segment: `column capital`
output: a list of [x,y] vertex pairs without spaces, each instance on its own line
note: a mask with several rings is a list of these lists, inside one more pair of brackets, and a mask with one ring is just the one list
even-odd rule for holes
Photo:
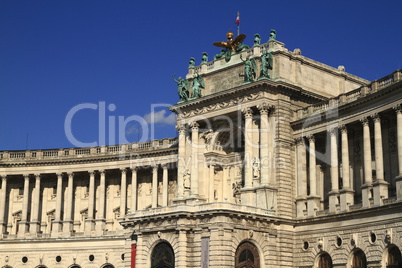
[[133,167],[132,167],[129,169],[133,172],[136,172],[141,168],[137,166]]
[[158,170],[159,165],[153,165],[151,166],[154,172]]
[[199,129],[199,124],[195,121],[194,121],[190,123],[190,126],[193,132],[196,131],[200,130]]
[[253,114],[252,109],[249,107],[245,108],[243,108],[242,111],[243,115],[244,113],[245,118],[252,118]]
[[298,137],[294,139],[294,142],[296,146],[302,145],[304,142],[304,138],[302,137]]
[[395,110],[396,114],[398,114],[402,113],[402,105],[400,104],[398,104],[394,106],[393,109]]
[[168,163],[162,163],[161,166],[163,169],[167,169],[168,167]]
[[360,123],[361,122],[363,126],[368,126],[369,122],[369,118],[368,117],[364,117],[360,119]]
[[176,128],[179,134],[183,134],[181,135],[185,134],[186,130],[186,126],[183,124],[178,124],[177,123]]
[[42,176],[42,174],[38,173],[36,174],[34,174],[34,175],[36,179],[40,179]]
[[0,179],[4,181],[7,180],[7,175],[0,175]]
[[69,177],[73,177],[74,176],[74,172],[67,172],[67,174]]
[[96,171],[95,170],[91,170],[87,172],[90,174],[88,175],[95,175],[96,173]]
[[120,168],[120,170],[122,174],[126,174],[127,170],[126,168]]
[[333,136],[337,134],[338,132],[338,127],[330,127],[326,130],[329,132],[330,136]]
[[266,103],[262,103],[258,105],[257,108],[260,112],[260,114],[264,115],[269,113],[269,109],[270,109],[269,105]]
[[339,129],[341,133],[347,133],[347,128],[345,124],[343,124],[339,126]]
[[24,179],[29,179],[30,175],[31,174],[23,174]]
[[98,171],[101,175],[105,175],[106,174],[106,170],[98,170]]
[[371,119],[372,118],[374,122],[380,122],[380,117],[378,113],[373,113],[375,114],[371,115]]
[[310,142],[315,142],[315,137],[312,133],[311,135],[308,135],[307,138],[309,141]]
[[63,176],[63,172],[57,172],[56,175],[58,177],[62,177]]

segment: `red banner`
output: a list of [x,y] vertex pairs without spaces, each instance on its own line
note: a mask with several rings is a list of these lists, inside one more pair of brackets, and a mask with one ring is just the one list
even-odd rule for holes
[[136,267],[135,263],[136,265],[136,245],[132,245],[131,250],[131,268],[135,268]]

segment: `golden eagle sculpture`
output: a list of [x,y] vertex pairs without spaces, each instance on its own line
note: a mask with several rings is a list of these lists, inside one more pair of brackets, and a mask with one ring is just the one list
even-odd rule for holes
[[246,35],[242,34],[238,35],[233,41],[233,38],[234,34],[233,33],[229,31],[226,35],[227,37],[227,41],[225,42],[214,42],[213,44],[214,46],[226,48],[226,49],[231,51],[235,51],[237,48],[243,41],[246,37]]

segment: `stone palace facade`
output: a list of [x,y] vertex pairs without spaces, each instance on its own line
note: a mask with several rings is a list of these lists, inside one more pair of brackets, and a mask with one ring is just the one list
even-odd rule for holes
[[[383,78],[371,82],[347,73],[344,67],[333,68],[303,56],[300,50],[288,51],[282,43],[273,38],[266,43],[243,49],[230,55],[189,67],[183,88],[189,95],[170,108],[177,116],[178,137],[146,142],[86,148],[67,148],[52,150],[0,151],[0,268],[46,268],[177,267],[255,267],[259,268],[296,267],[345,267],[349,268],[372,267],[401,267],[402,227],[402,71],[398,70]],[[269,54],[268,75],[263,73],[263,57]],[[194,95],[193,90],[200,90],[200,94]]]

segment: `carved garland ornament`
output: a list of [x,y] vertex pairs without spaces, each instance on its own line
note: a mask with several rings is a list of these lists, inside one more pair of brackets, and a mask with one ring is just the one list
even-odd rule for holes
[[219,103],[210,105],[205,107],[186,112],[183,112],[183,117],[188,117],[205,113],[218,110],[225,108],[230,107],[247,102],[248,101],[257,99],[263,95],[260,91],[259,93],[254,93],[249,95],[236,98],[229,101]]

